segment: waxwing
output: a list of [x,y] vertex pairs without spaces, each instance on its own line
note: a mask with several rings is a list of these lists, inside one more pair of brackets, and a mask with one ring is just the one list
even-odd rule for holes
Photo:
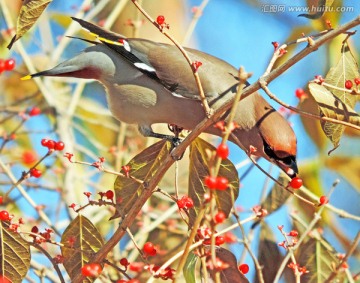
[[[151,125],[157,123],[173,124],[185,129],[191,130],[205,118],[205,112],[199,99],[198,90],[192,71],[184,57],[175,46],[143,39],[125,37],[105,30],[95,25],[80,19],[72,18],[96,37],[97,41],[85,40],[93,44],[81,53],[49,70],[23,77],[27,79],[40,76],[72,77],[97,80],[105,86],[108,105],[114,117],[123,122],[138,125],[139,130],[143,135],[169,139],[174,141],[174,137],[153,132]],[[240,101],[235,118],[238,128],[234,130],[230,140],[249,153],[250,148],[256,149],[251,154],[264,158],[280,167],[289,177],[294,177],[298,171],[296,163],[296,137],[292,129],[284,117],[274,110],[260,94],[254,93]],[[198,70],[204,92],[210,106],[216,109],[222,102],[222,97],[230,92],[235,95],[238,82],[238,70],[223,60],[197,50],[185,48],[192,61],[197,61],[203,63]],[[204,131],[221,137],[221,131],[212,126]],[[226,121],[226,113],[221,119]]]

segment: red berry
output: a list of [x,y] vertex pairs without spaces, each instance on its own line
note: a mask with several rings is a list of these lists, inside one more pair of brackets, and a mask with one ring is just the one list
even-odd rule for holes
[[354,81],[356,85],[360,85],[360,78],[355,78]]
[[35,152],[31,150],[25,150],[22,155],[22,160],[24,164],[29,165],[33,164],[37,159],[37,156]]
[[177,201],[177,206],[178,204],[179,209],[181,209],[185,208],[186,204],[185,198],[184,200],[183,198]]
[[229,184],[229,183],[228,179],[224,177],[218,176],[216,179],[216,189],[219,190],[226,190],[228,188]]
[[242,264],[238,266],[239,271],[243,274],[244,274],[248,273],[249,269],[249,266],[246,264]]
[[221,158],[222,159],[226,159],[229,155],[229,149],[227,145],[222,143],[217,147],[217,156]]
[[0,72],[1,74],[4,70],[5,72],[5,60],[1,59],[0,60]]
[[143,247],[143,252],[148,255],[151,256],[157,255],[156,254],[156,249],[154,247],[153,243],[149,242],[146,242]]
[[223,236],[217,236],[215,239],[215,245],[219,246],[225,243],[225,237]]
[[352,90],[353,84],[351,80],[350,80],[346,80],[345,84],[345,88],[350,90],[351,88]]
[[292,187],[294,189],[299,189],[303,184],[303,183],[302,179],[298,177],[294,177],[290,182],[289,184],[291,188]]
[[325,196],[321,196],[319,200],[320,204],[320,205],[324,205],[328,203],[329,201],[329,199]]
[[36,116],[40,114],[41,114],[41,109],[35,106],[31,108],[28,113],[29,116]]
[[4,67],[6,71],[10,71],[14,69],[15,67],[15,60],[13,59],[8,59],[5,61],[5,65]]
[[121,259],[120,260],[120,264],[123,266],[127,267],[129,264],[128,260],[126,259],[128,258],[123,258]]
[[185,198],[185,207],[188,209],[193,207],[194,206],[194,202],[193,201],[190,197],[187,196],[183,198]]
[[42,139],[41,141],[41,145],[45,147],[47,147],[48,141],[50,140],[46,139]]
[[3,210],[1,211],[0,212],[0,220],[2,221],[6,221],[10,220],[10,216],[8,212],[9,211]]
[[0,205],[3,204],[3,196],[0,196]]
[[30,171],[30,176],[37,178],[41,177],[42,173],[41,171],[35,168],[31,168]]
[[224,222],[225,218],[226,220],[226,215],[223,211],[219,211],[214,217],[215,224],[216,223],[220,223]]
[[111,190],[107,190],[109,191],[106,191],[105,195],[107,199],[113,199],[114,195],[114,192]]
[[42,139],[41,141],[41,145],[48,148],[50,151],[50,149],[54,149],[55,148],[56,142],[52,140],[48,139]]
[[11,281],[4,276],[2,275],[0,275],[0,283],[11,283]]
[[55,148],[55,143],[56,145],[55,141],[51,140],[48,140],[46,147],[50,150]]
[[81,272],[83,276],[90,277],[98,277],[102,271],[102,268],[100,264],[96,263],[89,263],[91,264],[86,264],[81,268]]
[[306,95],[305,91],[301,88],[297,88],[299,89],[296,89],[295,94],[298,99],[302,99],[305,95],[306,97]]
[[62,141],[57,141],[59,142],[55,142],[54,149],[60,151],[64,149],[65,145]]
[[157,24],[162,25],[165,23],[165,17],[161,15],[159,15],[156,20]]
[[210,189],[216,189],[217,182],[217,178],[212,176],[206,176],[204,180],[205,185]]

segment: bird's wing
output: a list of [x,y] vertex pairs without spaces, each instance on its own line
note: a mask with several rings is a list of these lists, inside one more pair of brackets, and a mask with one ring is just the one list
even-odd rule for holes
[[[192,69],[184,57],[176,46],[151,41],[143,39],[128,39],[121,35],[107,31],[100,27],[80,19],[72,18],[76,21],[85,29],[95,36],[101,42],[119,54],[131,64],[145,74],[160,83],[175,96],[193,99],[199,99],[199,91],[193,75]],[[185,49],[192,61],[197,61],[203,64],[199,67],[198,71],[204,91],[206,97],[215,98],[222,94],[230,90],[234,92],[237,84],[236,69],[227,63],[217,58],[205,53],[191,49]]]

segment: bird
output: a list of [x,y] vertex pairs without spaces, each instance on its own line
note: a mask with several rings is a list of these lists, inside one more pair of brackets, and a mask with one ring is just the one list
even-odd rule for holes
[[[138,125],[139,132],[146,137],[150,136],[175,141],[174,136],[155,133],[152,129],[152,125],[159,123],[171,124],[184,129],[193,130],[206,116],[192,71],[187,62],[176,46],[139,38],[127,38],[121,35],[104,29],[96,25],[78,18],[71,17],[93,36],[96,40],[81,39],[91,44],[78,55],[59,64],[53,68],[23,77],[24,80],[40,76],[71,77],[86,79],[95,79],[105,87],[108,106],[113,116],[121,122]],[[251,152],[255,157],[261,157],[276,165],[292,179],[299,173],[296,161],[297,143],[296,135],[286,119],[269,104],[259,93],[255,92],[241,100],[237,107],[234,121],[237,126],[233,131],[229,139],[247,153]],[[190,48],[184,48],[193,62],[202,62],[197,71],[201,81],[206,99],[212,108],[223,103],[225,93],[236,94],[238,83],[238,70],[230,64],[212,55]],[[209,126],[205,132],[222,137],[222,131],[215,126]],[[226,122],[228,117],[229,111],[219,118]]]

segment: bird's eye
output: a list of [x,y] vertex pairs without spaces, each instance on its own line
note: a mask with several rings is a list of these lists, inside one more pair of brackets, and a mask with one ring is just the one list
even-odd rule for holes
[[270,158],[278,160],[279,159],[276,155],[272,148],[264,141],[264,151]]
[[295,160],[295,157],[293,156],[289,156],[287,157],[281,159],[281,160],[284,164],[289,165],[293,164]]

